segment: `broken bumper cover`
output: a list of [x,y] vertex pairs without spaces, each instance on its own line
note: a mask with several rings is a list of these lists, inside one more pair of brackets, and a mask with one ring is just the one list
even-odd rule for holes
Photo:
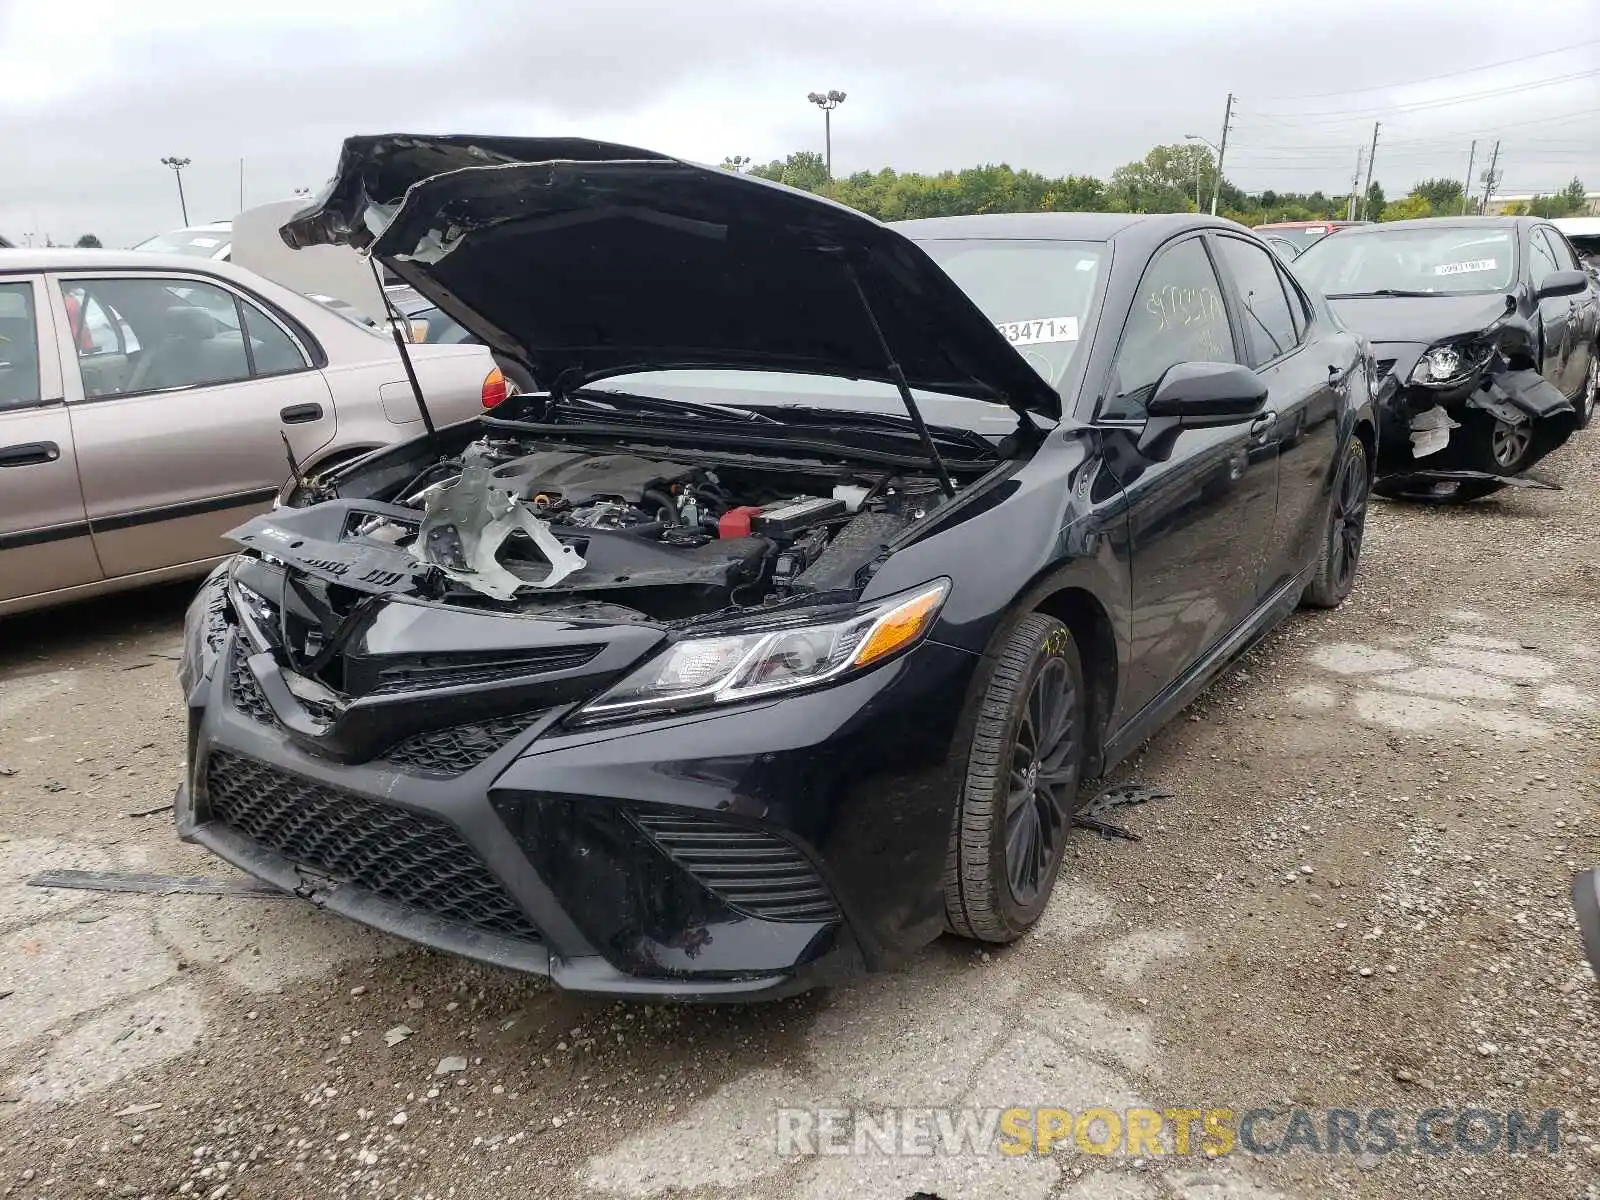
[[397,750],[366,763],[335,762],[297,746],[238,669],[237,629],[218,623],[200,631],[221,582],[213,578],[192,607],[184,668],[189,708],[189,765],[175,805],[179,835],[275,886],[397,936],[490,964],[548,976],[566,989],[630,996],[734,1001],[781,996],[890,962],[937,936],[942,924],[942,871],[957,784],[947,752],[959,703],[979,659],[968,653],[932,643],[849,683],[775,702],[604,728],[565,730],[557,712],[544,714],[499,746],[453,774],[396,763]]

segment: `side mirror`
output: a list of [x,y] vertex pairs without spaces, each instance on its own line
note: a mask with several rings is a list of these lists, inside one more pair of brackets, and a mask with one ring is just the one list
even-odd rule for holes
[[1573,881],[1573,903],[1587,958],[1596,975],[1600,977],[1600,869],[1591,869],[1578,874]]
[[1547,276],[1535,289],[1536,298],[1541,299],[1579,294],[1587,290],[1589,286],[1588,278],[1582,270],[1562,270]]
[[1182,429],[1218,427],[1239,423],[1261,413],[1268,395],[1268,387],[1253,370],[1238,364],[1206,362],[1181,362],[1170,367],[1160,379],[1146,407],[1148,419],[1138,441],[1138,452],[1149,461],[1167,461]]

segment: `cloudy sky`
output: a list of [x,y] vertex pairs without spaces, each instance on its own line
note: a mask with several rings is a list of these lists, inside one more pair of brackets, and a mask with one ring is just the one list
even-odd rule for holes
[[1593,0],[1545,0],[1525,16],[1504,0],[1346,0],[1341,5],[1177,0],[967,0],[811,0],[808,4],[755,0],[582,0],[578,3],[286,0],[252,4],[158,0],[0,0],[0,234],[70,241],[86,231],[121,246],[181,223],[168,154],[192,159],[184,178],[192,221],[228,218],[239,208],[241,158],[247,206],[322,185],[347,134],[394,131],[589,135],[712,162],[737,153],[762,161],[822,144],[822,116],[805,102],[808,91],[841,88],[849,97],[835,117],[835,174],[867,169],[933,170],[988,162],[1099,175],[1187,132],[1218,139],[1226,93],[1240,97],[1225,170],[1245,189],[1348,191],[1357,151],[1381,120],[1376,177],[1392,195],[1433,174],[1461,175],[1475,135],[1481,168],[1494,137],[1501,137],[1502,193],[1556,190],[1575,174],[1600,190],[1600,35]]

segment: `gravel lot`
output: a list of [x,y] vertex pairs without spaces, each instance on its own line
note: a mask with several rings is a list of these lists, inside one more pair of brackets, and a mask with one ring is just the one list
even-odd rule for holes
[[[945,940],[901,973],[767,1007],[698,1009],[601,1004],[400,944],[291,900],[243,896],[134,896],[32,888],[21,880],[51,866],[238,877],[175,839],[164,810],[181,770],[182,713],[173,671],[185,594],[160,591],[0,624],[0,1193],[7,1196],[398,1197],[941,1197],[945,1200],[1193,1200],[1361,1197],[1600,1197],[1600,994],[1580,952],[1566,897],[1572,871],[1600,858],[1600,433],[1591,430],[1545,465],[1566,491],[1513,493],[1460,510],[1377,507],[1357,593],[1338,613],[1297,615],[1118,774],[1172,789],[1175,798],[1124,811],[1139,844],[1079,836],[1070,872],[1040,929],[1002,954]],[[1267,1139],[1281,1139],[1291,1110],[1393,1108],[1401,1131],[1427,1108],[1563,1112],[1559,1152],[1092,1156],[778,1156],[773,1142],[776,1105],[1268,1107]]]

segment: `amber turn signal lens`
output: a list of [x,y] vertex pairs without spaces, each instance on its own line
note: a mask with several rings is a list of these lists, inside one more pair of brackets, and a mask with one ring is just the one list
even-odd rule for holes
[[864,666],[890,655],[922,636],[938,611],[946,594],[947,584],[941,583],[909,599],[879,618],[851,662],[857,667]]

